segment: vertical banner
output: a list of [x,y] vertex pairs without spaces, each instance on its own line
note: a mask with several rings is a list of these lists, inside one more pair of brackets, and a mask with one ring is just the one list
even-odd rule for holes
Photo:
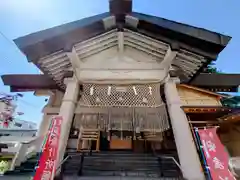
[[216,128],[211,128],[207,129],[198,129],[198,132],[202,146],[202,149],[204,153],[206,160],[206,162],[209,168],[211,176],[213,180],[235,180],[234,176],[233,176],[229,170],[228,165],[229,160],[228,157],[227,153],[218,136],[216,132]]
[[52,121],[51,126],[47,135],[45,144],[43,147],[42,153],[39,161],[38,166],[36,170],[35,177],[34,175],[33,180],[52,180],[54,177],[56,169],[56,163],[58,155],[59,141],[61,131],[62,117],[60,116],[56,116],[52,118]]

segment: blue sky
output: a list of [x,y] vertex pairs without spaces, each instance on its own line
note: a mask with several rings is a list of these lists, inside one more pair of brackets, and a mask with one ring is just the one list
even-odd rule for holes
[[[8,39],[0,34],[0,58],[1,62],[0,69],[0,75],[5,74],[30,74],[41,73],[34,65],[30,64],[24,56],[10,40],[34,32],[76,20],[108,11],[108,0],[22,0],[0,0],[0,30]],[[139,12],[161,17],[172,20],[200,27],[232,36],[233,38],[228,46],[220,55],[217,61],[217,67],[224,72],[233,73],[240,73],[240,30],[240,23],[239,19],[240,15],[240,0],[221,1],[217,0],[203,0],[199,1],[187,0],[173,0],[169,1],[163,0],[133,0],[133,10]],[[18,111],[24,112],[23,119],[33,121],[37,123],[41,121],[42,115],[41,110],[45,104],[44,97],[35,97],[32,92],[24,93],[24,97],[18,101]],[[9,92],[9,87],[4,86],[0,80],[0,92]]]

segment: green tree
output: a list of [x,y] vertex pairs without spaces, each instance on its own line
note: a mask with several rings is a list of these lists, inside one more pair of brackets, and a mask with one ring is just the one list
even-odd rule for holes
[[204,70],[203,72],[206,73],[220,73],[222,72],[215,67],[215,62],[211,62]]

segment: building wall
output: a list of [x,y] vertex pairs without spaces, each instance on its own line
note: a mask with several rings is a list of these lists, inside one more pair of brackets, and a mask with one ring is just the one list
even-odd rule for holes
[[17,106],[12,102],[9,103],[11,104],[7,105],[4,101],[0,101],[0,113],[4,112],[8,112],[9,114],[13,114],[15,111]]
[[178,86],[177,89],[178,89],[178,93],[180,97],[182,105],[189,106],[221,106],[221,103],[218,96],[217,96],[203,92],[197,90],[184,87],[180,86]]
[[37,124],[30,121],[19,120],[21,119],[17,120],[15,118],[14,127],[14,128],[18,127],[24,129],[31,129],[36,130],[37,128]]
[[224,133],[220,134],[220,138],[222,143],[224,144],[227,149],[230,156],[233,157],[240,156],[240,126],[232,125],[229,129],[227,133]]
[[5,103],[0,101],[0,113],[5,111],[6,105]]
[[[15,117],[15,111],[17,107],[13,102],[9,102],[11,103],[9,104],[4,103],[6,102],[0,101],[0,118],[1,120],[5,118],[4,117],[1,113],[5,112],[12,116],[13,116],[14,120],[10,123],[9,124],[8,129],[22,129],[26,130],[31,129],[35,130],[37,127],[36,123],[34,123],[30,121],[25,121]],[[5,128],[0,120],[0,129],[5,129]]]

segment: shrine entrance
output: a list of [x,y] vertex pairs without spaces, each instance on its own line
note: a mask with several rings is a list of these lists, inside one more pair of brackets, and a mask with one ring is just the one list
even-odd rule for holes
[[79,111],[77,112],[74,124],[75,128],[79,129],[78,144],[78,149],[86,149],[93,148],[97,151],[102,150],[128,150],[144,152],[147,148],[147,142],[152,141],[162,141],[162,133],[169,129],[169,124],[165,104],[162,100],[160,94],[160,84],[156,83],[154,84],[145,84],[133,85],[129,84],[123,85],[89,84],[83,84],[83,89],[79,103]]
[[[83,113],[76,115],[74,122],[75,126],[79,131],[78,139],[77,144],[77,148],[79,151],[88,150],[98,151],[103,150],[130,150],[136,152],[146,152],[153,148],[150,146],[159,143],[164,140],[162,135],[165,131],[169,129],[168,120],[165,111],[165,106],[155,108],[94,108],[82,109],[87,113]],[[94,112],[98,111],[98,113]]]

